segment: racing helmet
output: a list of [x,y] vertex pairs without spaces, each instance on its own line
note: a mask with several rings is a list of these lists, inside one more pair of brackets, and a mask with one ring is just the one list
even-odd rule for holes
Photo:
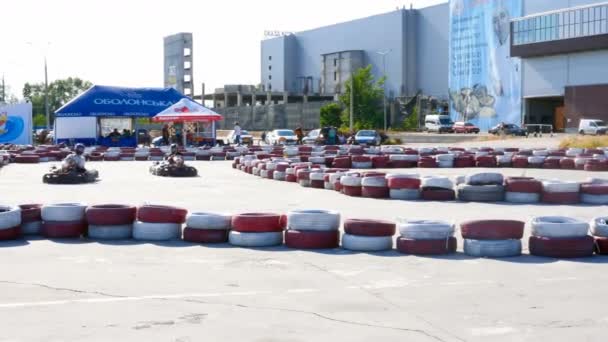
[[85,150],[85,146],[81,143],[79,143],[75,145],[75,153],[79,155],[83,154]]
[[178,147],[177,144],[173,143],[175,144],[171,144],[170,149],[171,153],[176,153],[178,151]]

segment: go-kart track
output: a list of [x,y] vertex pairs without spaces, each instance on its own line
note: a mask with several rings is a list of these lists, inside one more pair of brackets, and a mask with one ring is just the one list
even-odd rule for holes
[[[528,253],[529,224],[525,227],[522,256],[497,259],[468,257],[462,253],[463,241],[458,231],[458,253],[444,256],[425,257],[400,254],[396,251],[362,253],[339,249],[308,251],[281,247],[261,248],[238,248],[228,244],[204,245],[185,242],[146,242],[131,240],[102,242],[83,239],[48,240],[40,237],[1,242],[0,317],[3,326],[0,341],[203,341],[593,341],[604,341],[608,325],[605,290],[608,277],[606,256],[576,259],[557,259],[532,256]],[[594,217],[607,216],[606,206],[576,205],[403,201],[348,197],[332,191],[301,187],[293,184],[253,177],[231,167],[231,161],[189,161],[201,177],[189,178],[159,178],[149,173],[150,162],[125,161],[121,162],[89,162],[86,167],[99,170],[99,183],[76,185],[48,185],[39,180],[50,164],[11,164],[0,169],[1,204],[49,203],[124,204],[139,206],[146,203],[172,205],[195,211],[226,213],[263,212],[285,213],[297,209],[325,209],[339,212],[342,221],[353,218],[394,220],[398,218],[446,220],[457,224],[467,220],[498,219],[528,221],[537,216],[568,216],[588,222]],[[583,181],[589,177],[608,178],[608,172],[542,169],[425,169],[384,171],[454,176],[487,171],[514,176]]]

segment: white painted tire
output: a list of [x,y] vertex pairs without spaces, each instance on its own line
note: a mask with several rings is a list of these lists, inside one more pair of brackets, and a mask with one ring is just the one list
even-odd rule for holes
[[600,195],[584,194],[585,193],[581,194],[581,202],[587,204],[600,205],[604,205],[608,204],[608,195]]
[[17,206],[14,207],[10,206],[0,206],[0,230],[11,229],[21,225],[21,209]]
[[421,187],[431,187],[447,189],[452,190],[454,186],[452,181],[448,178],[447,177],[433,176],[429,176],[425,177],[421,177]]
[[588,161],[592,159],[593,158],[589,158],[577,157],[579,158],[575,158],[575,165],[579,166],[581,165],[585,165],[587,162]]
[[283,243],[283,233],[281,232],[250,233],[246,233],[234,231],[230,231],[229,236],[229,243],[236,246],[243,247],[268,247],[280,245]]
[[512,158],[511,156],[503,155],[499,155],[497,156],[496,157],[497,163],[500,165],[507,165],[512,163]]
[[163,241],[179,239],[181,236],[181,224],[165,223],[151,223],[136,221],[133,225],[133,237],[135,240],[156,241]]
[[269,170],[260,170],[260,174],[258,175],[262,178],[266,178],[264,179],[268,178],[268,176]]
[[557,193],[566,192],[580,192],[580,182],[569,181],[549,180],[547,181],[543,181],[543,191],[548,192],[559,192]]
[[321,172],[311,172],[309,177],[311,181],[324,181],[324,176],[325,174]]
[[269,162],[267,163],[266,164],[266,170],[275,170],[277,165],[277,164],[273,162]]
[[369,169],[373,168],[373,164],[371,161],[367,162],[354,162],[354,161],[350,164],[352,164],[352,168],[357,169]]
[[329,182],[330,181],[325,181],[324,184],[324,189],[327,190],[334,190],[334,188],[333,183]]
[[310,157],[308,161],[314,164],[325,164],[325,157],[317,156],[313,157]]
[[434,240],[447,239],[450,237],[454,236],[455,228],[453,224],[445,221],[431,220],[400,220],[397,225],[401,237],[414,240]]
[[450,154],[439,154],[435,156],[436,161],[439,162],[443,161],[448,162],[453,162],[454,158],[454,155]]
[[287,175],[295,175],[295,168],[289,168],[288,169],[287,168],[285,172],[286,174]]
[[438,163],[438,167],[441,168],[452,168],[453,166],[453,160],[451,161],[439,161]]
[[194,229],[199,229],[218,230],[222,229],[226,230],[230,229],[231,225],[231,215],[210,213],[200,212],[195,212],[189,214],[186,219],[186,227]]
[[608,238],[608,217],[598,217],[591,220],[590,227],[590,231],[591,235],[598,237],[604,237]]
[[386,187],[388,186],[386,178],[383,176],[375,176],[373,177],[363,177],[361,181],[361,186],[366,187]]
[[310,187],[311,185],[311,184],[310,180],[299,180],[298,182],[300,186],[305,187]]
[[504,178],[502,174],[498,173],[478,173],[476,174],[468,175],[465,182],[469,185],[502,185],[504,182]]
[[108,225],[89,225],[88,230],[88,234],[89,238],[93,239],[106,240],[120,240],[131,239],[133,232],[133,227],[132,223],[127,225],[114,225],[116,226]]
[[286,172],[274,171],[273,175],[273,179],[279,181],[284,181],[286,176]]
[[524,203],[522,204],[539,203],[540,201],[540,194],[538,193],[531,193],[511,192],[505,192],[505,201],[511,203]]
[[391,199],[400,200],[419,200],[421,195],[420,190],[416,189],[389,189],[389,196]]
[[421,175],[417,174],[389,174],[385,176],[387,180],[391,178],[400,179],[419,179]]
[[589,224],[574,218],[558,216],[545,216],[541,217],[536,217],[532,219],[530,224],[531,228],[531,233],[533,236],[553,238],[582,237],[587,236],[589,229]]
[[330,183],[334,184],[340,181],[341,177],[342,177],[346,174],[339,172],[337,173],[331,174],[329,178]]
[[545,157],[549,155],[549,151],[547,150],[535,150],[531,153],[533,153],[533,156],[541,157]]
[[418,162],[419,160],[419,155],[412,155],[404,154],[401,154],[397,155],[390,155],[389,158],[392,161],[401,161]]
[[31,222],[21,223],[21,231],[23,235],[39,235],[42,227],[42,221],[35,221]]
[[343,186],[348,186],[357,187],[362,186],[362,178],[354,176],[344,176],[342,177],[341,177],[340,181]]
[[307,231],[334,231],[339,229],[340,223],[340,214],[334,211],[320,210],[296,210],[288,212],[287,216],[289,229]]
[[391,250],[393,246],[393,238],[390,236],[362,236],[347,234],[342,234],[342,248],[353,251],[370,252],[375,252],[382,251]]
[[541,164],[545,162],[546,157],[542,156],[530,156],[532,157],[528,157],[528,163],[531,164]]
[[512,257],[521,255],[522,247],[521,240],[516,239],[504,240],[484,240],[464,239],[464,253],[469,256],[476,257],[498,258],[505,257]]
[[41,209],[41,216],[43,221],[83,221],[85,216],[86,205],[79,203],[61,203],[57,204],[43,205]]

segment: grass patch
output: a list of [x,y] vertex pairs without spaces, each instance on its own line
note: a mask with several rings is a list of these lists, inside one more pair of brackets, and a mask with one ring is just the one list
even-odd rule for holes
[[382,142],[382,145],[402,145],[403,143],[401,139],[397,138],[389,138]]
[[565,138],[560,141],[559,148],[588,148],[590,149],[608,146],[608,136],[602,135],[604,136],[572,136]]
[[500,141],[511,140],[517,138],[524,138],[522,137],[518,137],[511,135],[497,135],[490,134],[482,136],[481,136],[476,139],[476,141]]

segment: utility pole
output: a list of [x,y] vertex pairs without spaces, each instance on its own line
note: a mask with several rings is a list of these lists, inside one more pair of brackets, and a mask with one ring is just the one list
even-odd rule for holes
[[350,114],[349,119],[350,117],[349,123],[350,134],[354,133],[354,84],[354,73],[351,72],[351,82],[350,103]]
[[45,106],[46,126],[47,129],[50,129],[50,116],[49,112],[48,85],[47,59],[45,55],[44,63],[45,83],[45,97],[44,102]]
[[3,73],[2,80],[2,87],[0,103],[6,103],[6,99],[5,82],[4,75]]
[[390,50],[380,51],[376,52],[382,56],[383,64],[383,74],[384,78],[383,89],[383,107],[384,127],[384,131],[388,130],[387,129],[387,106],[386,85],[387,76],[386,71],[386,57],[392,50],[388,49]]

